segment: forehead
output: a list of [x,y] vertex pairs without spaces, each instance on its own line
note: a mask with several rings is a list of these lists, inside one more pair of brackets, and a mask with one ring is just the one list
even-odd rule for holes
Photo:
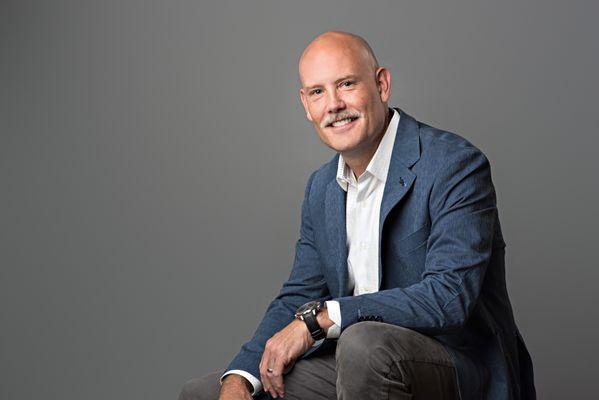
[[361,53],[348,47],[342,48],[332,48],[322,47],[311,51],[305,54],[299,65],[300,79],[304,87],[309,87],[323,85],[334,82],[341,77],[350,75],[359,76],[367,73],[367,66]]

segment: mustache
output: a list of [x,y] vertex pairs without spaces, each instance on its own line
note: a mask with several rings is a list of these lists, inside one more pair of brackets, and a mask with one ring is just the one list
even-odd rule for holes
[[331,114],[324,118],[320,125],[321,128],[325,128],[337,121],[349,118],[355,119],[361,116],[360,112],[353,110],[344,110],[335,114]]

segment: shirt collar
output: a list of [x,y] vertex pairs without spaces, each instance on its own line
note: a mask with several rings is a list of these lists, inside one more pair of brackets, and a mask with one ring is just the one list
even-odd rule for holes
[[[384,183],[386,180],[394,144],[397,128],[399,123],[400,115],[395,109],[390,109],[394,112],[391,120],[383,136],[375,153],[367,166],[366,171]],[[341,154],[339,154],[337,173],[336,180],[343,190],[347,191],[348,184],[355,179],[351,170],[344,160]]]

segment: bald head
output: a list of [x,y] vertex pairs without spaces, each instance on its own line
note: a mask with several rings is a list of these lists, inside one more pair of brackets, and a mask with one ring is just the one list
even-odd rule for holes
[[299,61],[299,71],[300,79],[303,85],[305,84],[304,77],[304,71],[307,64],[315,62],[320,54],[328,54],[341,53],[350,58],[355,62],[372,71],[373,74],[379,66],[378,62],[369,44],[361,37],[352,33],[335,31],[328,31],[317,36],[303,51]]

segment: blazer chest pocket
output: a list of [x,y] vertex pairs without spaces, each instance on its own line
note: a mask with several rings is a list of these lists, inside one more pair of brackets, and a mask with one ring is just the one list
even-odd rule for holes
[[398,241],[393,243],[394,251],[399,255],[405,255],[426,246],[430,232],[430,226],[431,225],[427,224],[422,226],[413,232]]

